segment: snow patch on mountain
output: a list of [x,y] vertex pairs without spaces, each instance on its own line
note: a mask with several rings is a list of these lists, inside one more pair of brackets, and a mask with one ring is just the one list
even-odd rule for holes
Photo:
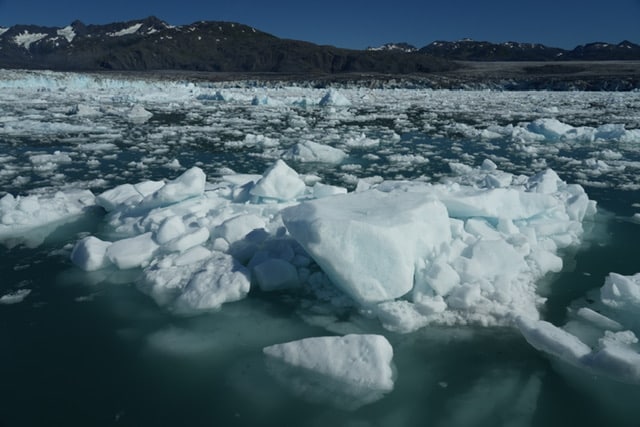
[[76,34],[72,26],[68,26],[57,30],[57,35],[63,37],[70,43],[72,42],[76,35]]
[[23,47],[28,50],[31,45],[47,37],[47,34],[41,33],[29,33],[28,31],[24,31],[24,32],[14,37],[14,42],[18,45]]
[[135,34],[142,26],[142,23],[138,23],[132,26],[116,32],[109,33],[107,34],[111,37],[118,37]]

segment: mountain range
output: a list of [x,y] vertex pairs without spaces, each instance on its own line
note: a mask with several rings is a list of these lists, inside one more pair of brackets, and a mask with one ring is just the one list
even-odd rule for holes
[[567,50],[536,44],[479,42],[467,39],[455,42],[437,41],[421,48],[404,43],[392,43],[364,50],[352,50],[281,38],[242,24],[227,22],[201,21],[189,25],[173,26],[155,17],[145,19],[102,25],[86,25],[78,20],[63,28],[20,25],[0,29],[0,68],[48,69],[74,71],[125,70],[171,70],[273,73],[371,73],[404,74],[452,71],[461,67],[456,61],[563,61],[640,60],[640,46],[627,41],[618,44],[594,43]]
[[63,28],[17,25],[10,28],[0,28],[0,68],[47,69],[77,71],[120,70],[176,70],[232,72],[291,73],[321,73],[368,72],[404,74],[450,70],[457,67],[452,62],[427,55],[408,56],[399,52],[351,50],[280,38],[245,25],[227,22],[202,21],[182,26],[173,26],[153,16],[145,19],[104,25],[86,25],[78,20]]
[[466,61],[577,61],[626,60],[640,60],[640,46],[626,40],[616,44],[597,42],[578,46],[572,50],[550,47],[540,44],[511,42],[501,43],[494,43],[483,41],[476,41],[469,39],[464,39],[457,41],[435,41],[426,46],[419,48],[406,43],[389,43],[377,48],[368,48],[372,51],[392,51],[410,53],[417,52],[451,60]]

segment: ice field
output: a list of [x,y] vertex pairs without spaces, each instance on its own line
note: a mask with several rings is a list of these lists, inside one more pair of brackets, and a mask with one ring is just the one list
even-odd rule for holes
[[0,71],[0,379],[0,425],[208,425],[485,426],[636,425],[640,417],[640,269],[637,246],[640,236],[640,92],[541,92],[443,91],[420,89],[315,88],[302,84],[241,82],[203,83],[76,74]]

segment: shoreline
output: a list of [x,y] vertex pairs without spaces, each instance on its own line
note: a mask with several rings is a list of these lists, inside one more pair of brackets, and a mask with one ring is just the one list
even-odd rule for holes
[[[284,84],[294,84],[321,88],[332,87],[405,88],[466,90],[501,90],[512,91],[535,90],[568,91],[629,91],[640,90],[640,61],[558,61],[496,62],[456,61],[457,66],[455,70],[424,73],[392,74],[365,72],[334,73],[228,72],[220,72],[181,70],[77,70],[54,70],[53,72],[64,72],[130,79],[180,80],[198,83],[257,85],[276,86]],[[29,69],[30,72],[45,71]]]

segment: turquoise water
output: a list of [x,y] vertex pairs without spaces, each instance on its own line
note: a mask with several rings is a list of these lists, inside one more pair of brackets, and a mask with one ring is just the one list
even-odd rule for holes
[[[394,391],[378,401],[353,411],[342,410],[329,393],[311,400],[268,373],[261,348],[275,343],[328,334],[326,330],[305,321],[306,311],[297,294],[251,292],[246,300],[225,305],[220,312],[184,318],[171,315],[135,288],[141,271],[83,273],[69,262],[70,247],[83,235],[100,235],[104,213],[98,210],[58,229],[35,249],[11,240],[0,247],[0,295],[26,287],[32,291],[22,303],[0,306],[0,426],[62,425],[67,426],[214,426],[327,426],[567,426],[638,426],[640,388],[593,376],[558,362],[533,349],[517,331],[509,328],[429,327],[407,335],[385,331],[376,319],[367,319],[347,310],[339,315],[346,326],[386,335],[393,347],[397,376]],[[566,309],[575,301],[589,303],[590,293],[602,286],[607,273],[633,274],[639,271],[637,244],[640,239],[640,226],[628,220],[640,199],[640,191],[623,185],[637,183],[640,152],[634,145],[615,143],[608,146],[565,144],[552,153],[542,143],[535,155],[518,150],[508,138],[484,140],[445,130],[454,122],[485,128],[486,116],[474,120],[473,112],[442,114],[428,128],[429,109],[406,108],[401,123],[396,118],[398,111],[390,107],[356,110],[350,118],[336,120],[317,109],[295,110],[311,127],[291,131],[291,111],[258,114],[253,107],[208,105],[206,112],[195,115],[187,109],[149,106],[155,116],[148,122],[136,125],[109,116],[94,119],[119,135],[0,135],[0,153],[13,159],[0,165],[7,172],[13,164],[18,170],[1,176],[2,191],[17,194],[76,186],[99,192],[122,183],[175,177],[180,172],[163,166],[174,158],[184,167],[199,164],[213,181],[224,166],[240,173],[262,173],[279,153],[266,147],[228,144],[250,133],[279,138],[279,149],[285,149],[301,139],[335,131],[334,146],[342,138],[363,132],[384,142],[373,148],[352,148],[344,166],[291,162],[298,172],[318,174],[325,182],[354,188],[354,177],[437,180],[450,174],[450,160],[475,166],[488,156],[507,172],[531,174],[550,166],[566,181],[584,180],[585,166],[580,164],[597,150],[615,147],[629,163],[625,170],[591,177],[585,188],[602,210],[586,227],[585,244],[564,253],[565,271],[546,277],[539,292],[548,298],[541,315],[558,326],[566,322]],[[37,170],[29,161],[35,152],[52,154],[57,150],[70,153],[71,161],[57,164],[52,171]],[[82,144],[105,140],[117,148],[83,153]],[[503,119],[499,110],[490,121],[503,126],[534,118],[524,115]],[[390,154],[422,155],[429,162],[395,163]],[[572,125],[598,125],[597,116],[574,114]],[[226,125],[213,131],[201,129],[218,121]]]

